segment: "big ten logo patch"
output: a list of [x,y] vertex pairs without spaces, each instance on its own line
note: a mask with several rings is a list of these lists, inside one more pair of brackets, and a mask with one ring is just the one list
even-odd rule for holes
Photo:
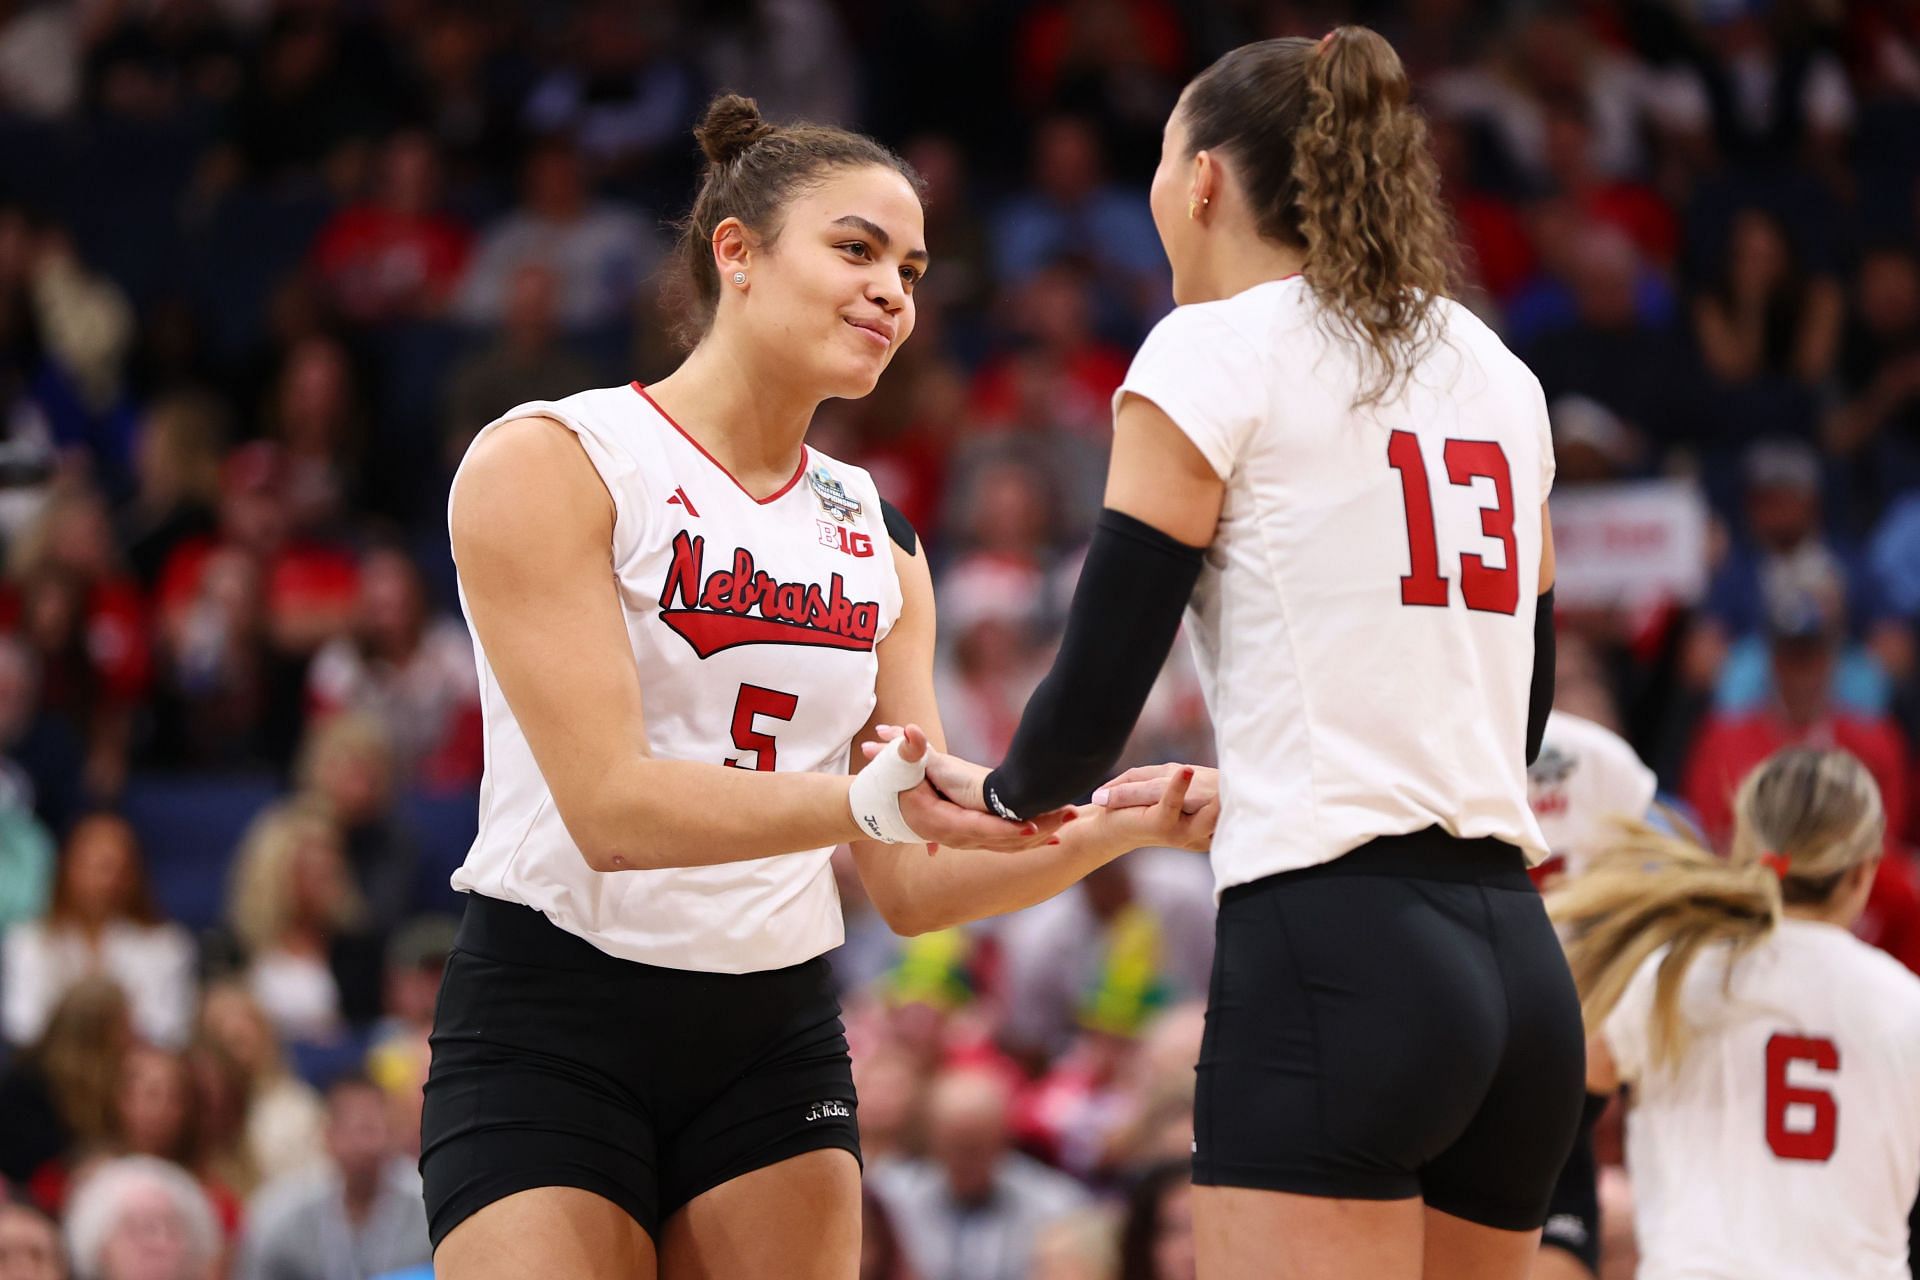
[[835,548],[856,558],[868,558],[874,555],[874,547],[871,539],[867,534],[823,520],[816,520],[819,543],[824,546]]

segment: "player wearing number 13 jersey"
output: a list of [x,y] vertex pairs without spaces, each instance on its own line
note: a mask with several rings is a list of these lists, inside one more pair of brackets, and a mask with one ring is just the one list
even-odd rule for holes
[[1794,749],[1770,758],[1743,782],[1735,799],[1735,841],[1727,861],[1643,827],[1549,901],[1570,935],[1569,952],[1596,1035],[1589,1051],[1589,1084],[1598,1093],[1631,1086],[1626,1140],[1643,1280],[1908,1280],[1912,1263],[1911,1219],[1920,1187],[1920,980],[1896,960],[1852,936],[1883,849],[1885,820],[1877,788],[1863,764],[1844,752]]
[[1220,899],[1211,996],[1195,1091],[1194,1210],[1201,1277],[1517,1280],[1526,1274],[1580,1112],[1582,1036],[1573,981],[1526,868],[1547,851],[1528,801],[1526,766],[1544,728],[1551,686],[1550,432],[1539,382],[1467,308],[1451,300],[1446,221],[1405,69],[1387,41],[1365,27],[1341,27],[1321,40],[1272,39],[1228,52],[1187,86],[1167,123],[1150,201],[1180,304],[1147,337],[1118,392],[1106,502],[1053,666],[1026,709],[1005,761],[988,773],[940,756],[928,768],[942,790],[1011,817],[1039,812],[1100,782],[1115,760],[1186,605],[1186,623],[1215,729],[1221,814],[1210,852]]

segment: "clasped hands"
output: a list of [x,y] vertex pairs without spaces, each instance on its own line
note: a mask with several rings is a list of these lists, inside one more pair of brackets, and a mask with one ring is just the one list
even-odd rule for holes
[[930,854],[943,844],[1012,853],[1060,842],[1059,829],[1071,821],[1099,821],[1109,839],[1129,847],[1156,846],[1208,851],[1220,808],[1217,770],[1173,763],[1132,768],[1092,792],[1092,805],[1066,807],[1019,823],[993,816],[983,796],[988,768],[934,749],[919,726],[878,725],[878,742],[863,743],[864,756],[870,760],[895,739],[904,739],[900,753],[908,761],[926,760],[926,780],[899,795],[901,813],[913,830],[927,839]]

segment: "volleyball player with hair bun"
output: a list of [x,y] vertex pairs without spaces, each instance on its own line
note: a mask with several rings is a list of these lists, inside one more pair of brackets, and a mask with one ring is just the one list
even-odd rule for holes
[[1853,936],[1884,849],[1885,816],[1877,786],[1864,766],[1845,751],[1791,749],[1771,757],[1746,778],[1736,795],[1734,844],[1727,859],[1641,826],[1548,902],[1564,929],[1589,1028],[1588,1080],[1596,1094],[1631,1086],[1626,1143],[1642,1280],[1721,1275],[1749,1280],[1905,1280],[1913,1273],[1911,1223],[1920,1216],[1920,980],[1896,960]]
[[[1194,1216],[1203,1279],[1521,1280],[1528,1272],[1582,1106],[1583,1035],[1572,977],[1526,868],[1547,854],[1526,787],[1551,700],[1553,556],[1546,503],[1554,462],[1539,382],[1450,292],[1456,271],[1435,165],[1401,60],[1375,31],[1346,25],[1321,40],[1273,39],[1230,51],[1188,85],[1168,121],[1150,199],[1180,305],[1149,334],[1119,391],[1107,494],[1056,659],[995,771],[937,754],[928,773],[945,794],[1013,818],[1046,812],[1108,777],[1189,603],[1189,632],[1216,729],[1220,771],[1193,773],[1187,800],[1222,806],[1211,853],[1220,899],[1212,990],[1196,1089]],[[1093,795],[1108,806],[1157,801],[1192,771],[1163,766],[1129,772]]]
[[[821,400],[866,395],[914,325],[913,289],[928,265],[917,182],[903,161],[869,139],[832,128],[768,125],[748,99],[719,97],[696,132],[708,162],[682,241],[692,350],[668,378],[517,406],[479,432],[454,481],[449,518],[463,606],[476,637],[487,744],[478,838],[453,883],[470,895],[437,1007],[420,1164],[441,1280],[519,1277],[854,1277],[859,1266],[860,1200],[856,1106],[844,1033],[824,954],[843,940],[830,851],[848,842],[868,894],[895,930],[911,934],[1033,904],[1139,844],[1205,846],[1214,811],[1186,812],[1180,786],[1152,809],[1048,811],[1014,822],[956,806],[923,781],[926,751],[939,742],[931,581],[914,533],[861,470],[809,449],[803,438]],[[925,726],[880,747],[877,720]],[[877,748],[851,779],[860,743]]]

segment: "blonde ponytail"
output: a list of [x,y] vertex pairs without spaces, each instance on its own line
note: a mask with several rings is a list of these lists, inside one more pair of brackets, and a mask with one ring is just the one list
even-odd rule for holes
[[1649,1045],[1654,1063],[1671,1063],[1684,1054],[1689,1036],[1678,998],[1691,964],[1711,945],[1725,944],[1732,962],[1772,933],[1787,903],[1823,904],[1833,896],[1848,871],[1880,856],[1885,830],[1884,808],[1874,779],[1857,759],[1846,752],[1790,749],[1768,759],[1745,778],[1735,798],[1736,828],[1731,856],[1724,860],[1697,846],[1638,823],[1623,825],[1621,838],[1579,878],[1548,896],[1548,910],[1563,932],[1588,1031],[1598,1031],[1640,969],[1664,948],[1656,980]]

